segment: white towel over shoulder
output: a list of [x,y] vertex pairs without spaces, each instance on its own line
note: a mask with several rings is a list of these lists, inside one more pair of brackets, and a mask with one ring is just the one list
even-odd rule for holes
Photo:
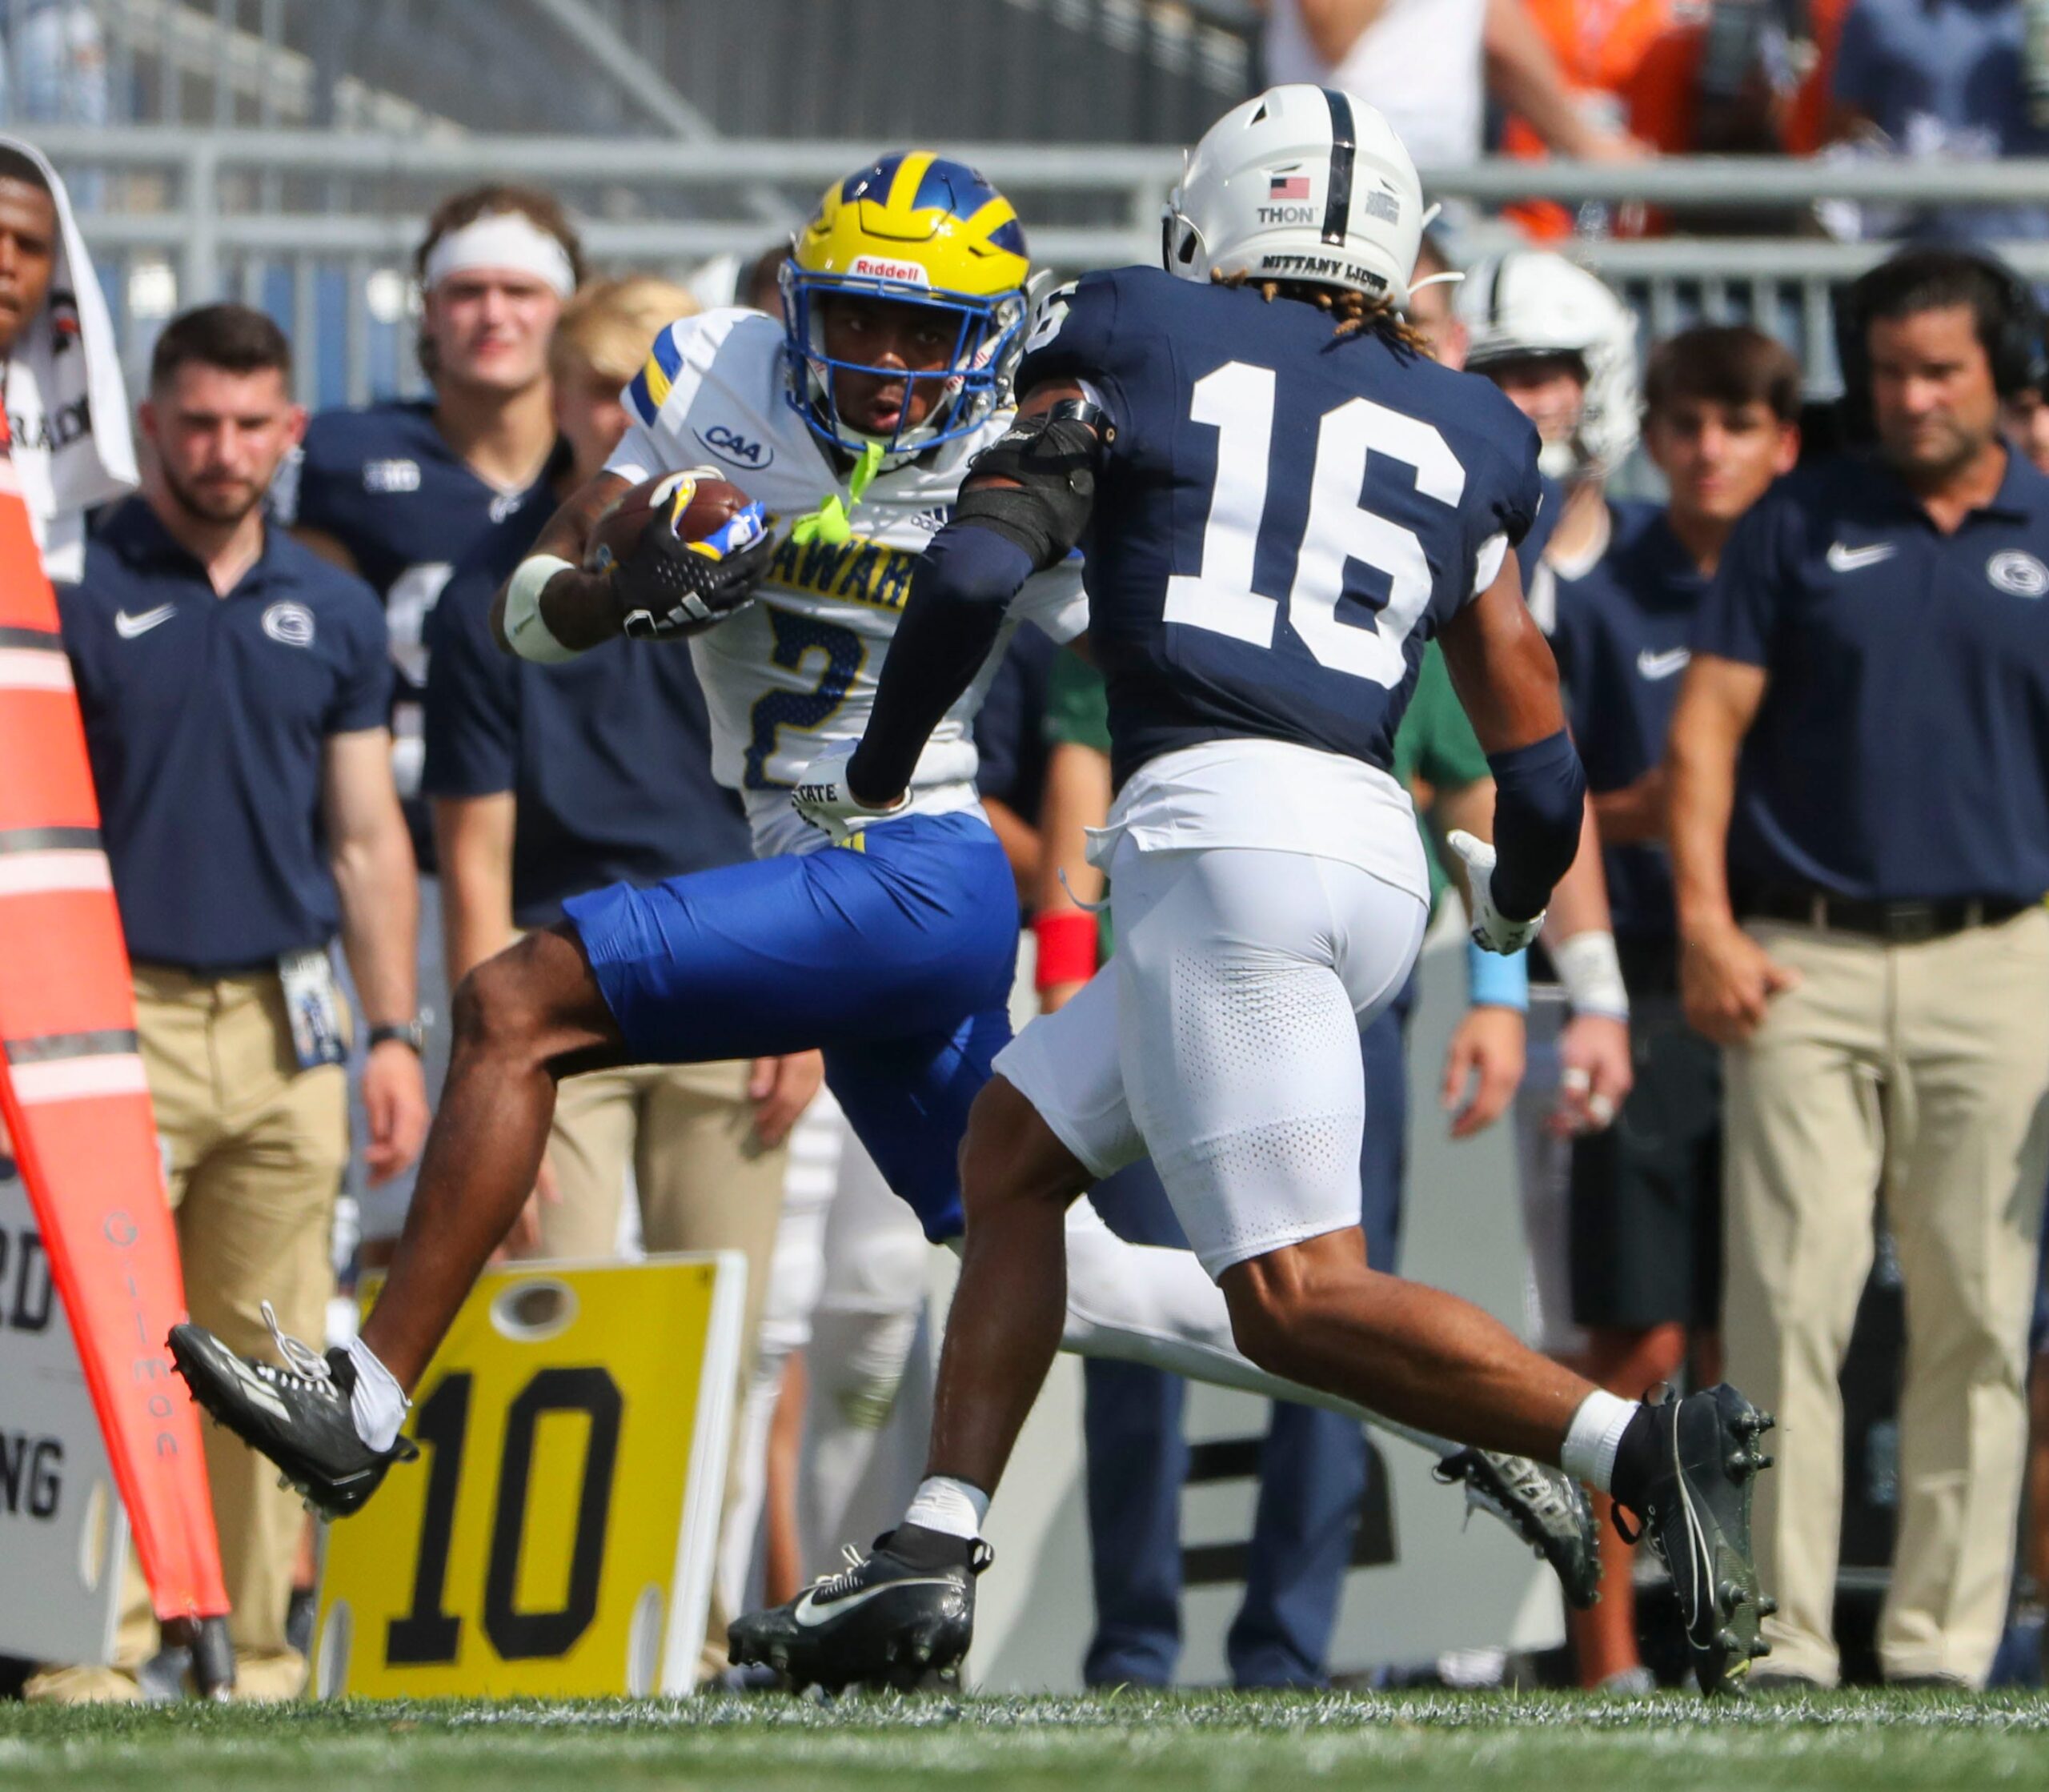
[[58,215],[58,238],[47,297],[6,366],[6,406],[12,440],[10,453],[48,574],[54,581],[77,578],[82,571],[86,511],[134,489],[138,476],[126,392],[109,315],[61,178],[40,150],[19,137],[0,136],[0,142],[34,160],[47,177]]

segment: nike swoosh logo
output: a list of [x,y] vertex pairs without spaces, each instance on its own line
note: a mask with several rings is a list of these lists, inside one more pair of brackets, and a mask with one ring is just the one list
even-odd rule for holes
[[167,603],[133,616],[123,611],[118,611],[114,619],[116,631],[123,639],[133,639],[149,631],[170,619],[175,611],[176,603]]
[[814,1604],[816,1589],[808,1590],[800,1599],[792,1613],[794,1622],[801,1628],[816,1627],[864,1604],[884,1593],[902,1588],[920,1586],[951,1587],[956,1584],[947,1578],[920,1579],[900,1579],[884,1582],[835,1601],[822,1609]]
[[1654,652],[1647,649],[1640,651],[1637,659],[1637,669],[1645,679],[1655,681],[1664,680],[1677,674],[1690,663],[1690,648],[1680,647],[1661,652]]
[[1881,563],[1895,556],[1898,551],[1897,543],[1883,543],[1854,548],[1838,540],[1830,545],[1826,555],[1826,561],[1830,569],[1841,574],[1863,569]]

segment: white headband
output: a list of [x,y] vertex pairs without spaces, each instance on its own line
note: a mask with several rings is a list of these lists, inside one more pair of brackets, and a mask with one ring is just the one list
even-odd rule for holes
[[455,273],[483,268],[517,271],[534,276],[566,300],[574,291],[575,282],[570,258],[562,243],[520,212],[489,213],[442,237],[431,250],[426,261],[424,284],[430,290]]

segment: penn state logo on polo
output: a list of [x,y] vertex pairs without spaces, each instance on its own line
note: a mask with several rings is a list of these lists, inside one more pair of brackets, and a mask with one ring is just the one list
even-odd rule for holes
[[770,465],[775,459],[774,448],[764,437],[752,436],[724,423],[714,423],[708,428],[692,429],[696,439],[710,453],[731,463],[751,471],[759,471]]
[[1986,570],[1987,579],[1999,590],[2023,598],[2039,599],[2049,593],[2049,567],[2039,557],[2023,551],[2014,550],[1994,554],[1987,562]]
[[313,612],[304,604],[287,599],[271,603],[263,612],[260,624],[266,635],[283,644],[296,647],[309,647],[315,639],[315,625]]

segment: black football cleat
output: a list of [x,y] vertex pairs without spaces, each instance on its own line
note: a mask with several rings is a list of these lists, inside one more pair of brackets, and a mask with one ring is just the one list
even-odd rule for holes
[[[966,1560],[933,1567],[897,1553],[903,1529],[878,1539],[873,1553],[864,1557],[849,1545],[847,1570],[813,1583],[796,1599],[781,1606],[745,1615],[730,1625],[728,1654],[735,1666],[765,1665],[797,1691],[814,1685],[832,1694],[852,1686],[906,1690],[952,1684],[972,1639],[975,1579],[993,1559],[989,1546],[978,1539],[967,1546]],[[932,1533],[919,1533],[918,1542],[929,1541]]]
[[331,1518],[352,1514],[371,1497],[392,1463],[416,1458],[418,1446],[402,1436],[388,1452],[375,1451],[359,1436],[351,1409],[356,1368],[345,1349],[332,1349],[323,1357],[303,1342],[279,1332],[267,1302],[263,1309],[287,1366],[241,1357],[206,1329],[186,1322],[172,1329],[168,1341],[174,1361],[198,1405],[279,1466],[285,1481],[299,1490],[310,1507]]
[[[1699,1685],[1705,1694],[1741,1694],[1754,1660],[1770,1653],[1760,1624],[1777,1606],[1761,1590],[1751,1548],[1750,1520],[1754,1479],[1773,1460],[1759,1449],[1758,1440],[1775,1422],[1726,1383],[1681,1398],[1670,1393],[1650,1409],[1659,1461],[1638,1515],[1670,1578]],[[1616,1526],[1627,1541],[1636,1538],[1623,1523],[1618,1507]]]
[[1601,1572],[1598,1526],[1582,1489],[1569,1475],[1528,1457],[1502,1454],[1468,1447],[1442,1459],[1433,1473],[1441,1483],[1463,1482],[1468,1508],[1486,1510],[1506,1524],[1550,1564],[1559,1579],[1566,1600],[1574,1609],[1587,1610],[1598,1600]]

